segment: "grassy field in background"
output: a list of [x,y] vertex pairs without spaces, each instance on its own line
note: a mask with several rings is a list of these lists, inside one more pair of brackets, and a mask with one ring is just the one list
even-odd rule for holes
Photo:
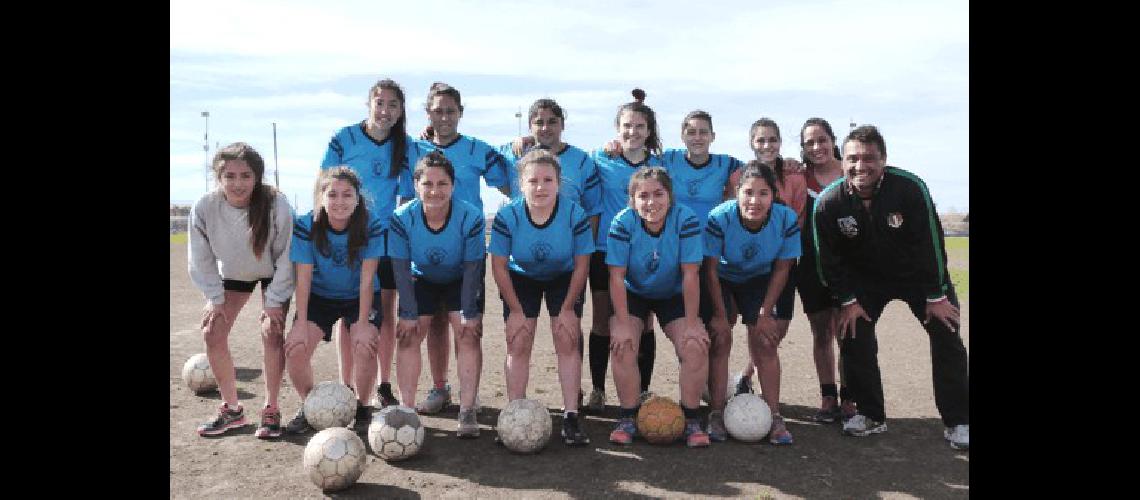
[[170,234],[170,243],[173,244],[177,243],[182,244],[186,244],[188,241],[188,233],[183,232],[183,233]]

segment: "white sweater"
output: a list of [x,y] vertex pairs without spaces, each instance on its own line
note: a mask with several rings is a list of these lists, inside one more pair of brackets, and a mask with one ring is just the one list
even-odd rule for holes
[[272,277],[272,281],[266,292],[266,307],[280,307],[293,295],[295,284],[295,272],[289,257],[289,247],[292,235],[293,217],[292,210],[285,196],[277,193],[271,212],[267,244],[260,259],[256,258],[251,245],[251,230],[248,220],[248,208],[235,208],[226,201],[222,192],[215,190],[206,194],[192,206],[189,222],[189,273],[192,281],[211,303],[224,304],[223,279],[253,281]]

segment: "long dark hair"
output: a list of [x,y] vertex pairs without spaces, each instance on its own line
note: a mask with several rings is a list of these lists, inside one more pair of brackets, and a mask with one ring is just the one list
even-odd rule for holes
[[313,224],[311,234],[313,242],[319,253],[326,258],[331,256],[331,250],[327,232],[330,228],[328,213],[322,201],[323,195],[331,185],[334,180],[342,180],[352,185],[357,194],[358,202],[356,207],[350,216],[347,229],[348,235],[348,267],[352,268],[358,265],[357,261],[363,248],[367,245],[368,212],[361,194],[361,181],[355,172],[347,166],[337,166],[322,171],[317,180],[314,191],[314,205]]
[[780,196],[779,188],[775,181],[777,175],[775,169],[764,163],[758,160],[751,160],[743,167],[741,176],[737,184],[737,191],[742,186],[745,181],[750,178],[761,178],[767,183],[772,191],[774,200],[786,204]]
[[647,122],[648,134],[646,141],[646,146],[650,154],[657,155],[661,154],[662,147],[658,130],[655,112],[648,106],[643,103],[646,96],[645,91],[639,88],[636,88],[631,91],[634,101],[621,105],[618,109],[615,118],[615,127],[620,127],[620,117],[624,111],[631,111],[639,113],[643,115]]
[[811,164],[807,153],[803,148],[803,132],[810,126],[819,126],[824,129],[825,133],[829,136],[833,143],[833,155],[838,160],[842,160],[842,156],[838,145],[836,137],[829,123],[823,118],[814,117],[807,119],[801,129],[800,135],[801,155],[801,159],[806,166]]
[[400,117],[390,129],[389,136],[393,142],[390,164],[389,177],[394,178],[398,177],[401,168],[406,166],[406,153],[407,147],[405,94],[401,87],[392,79],[384,79],[377,82],[369,91],[369,102],[383,90],[391,90],[395,92],[400,102],[401,112]]
[[647,166],[649,165],[638,168],[631,177],[627,188],[631,207],[636,188],[644,180],[657,180],[667,192],[669,196],[670,204],[669,208],[672,209],[675,205],[675,200],[672,180],[665,168],[657,166]]
[[[770,127],[774,129],[778,140],[783,141],[779,127],[774,120],[766,117],[762,117],[756,121],[751,125],[749,137],[750,141],[750,145],[758,129],[762,127]],[[784,163],[782,155],[777,151],[776,159],[771,167],[776,179],[783,185],[784,180],[783,169]],[[776,185],[772,184],[774,190]]]
[[251,194],[251,199],[248,211],[248,220],[251,230],[250,242],[256,258],[260,260],[268,241],[269,229],[276,191],[273,187],[263,183],[263,179],[265,167],[264,161],[258,152],[251,146],[243,142],[235,142],[217,151],[212,162],[212,166],[216,179],[220,182],[225,161],[244,161],[253,171],[255,178],[255,186]]

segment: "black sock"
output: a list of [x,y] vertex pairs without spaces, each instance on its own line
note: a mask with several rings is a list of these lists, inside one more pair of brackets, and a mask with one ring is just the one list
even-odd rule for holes
[[637,360],[641,381],[641,388],[642,392],[647,391],[650,385],[654,365],[656,348],[655,341],[655,335],[652,329],[643,332],[640,339],[639,350]]
[[849,390],[847,386],[842,386],[839,391],[840,397],[842,401],[852,401],[851,396]]
[[635,418],[637,413],[638,409],[637,407],[628,409],[626,408],[619,408],[619,418]]
[[589,361],[592,384],[595,389],[604,390],[606,373],[609,359],[609,348],[610,340],[609,336],[603,336],[597,335],[591,332],[589,336]]
[[700,419],[700,408],[687,408],[682,406],[683,413],[686,420],[695,419]]
[[833,384],[820,384],[822,397],[831,397],[836,398],[838,397],[837,388],[837,384],[831,383]]
[[395,399],[394,395],[393,395],[390,382],[381,382],[381,383],[377,391],[383,396]]

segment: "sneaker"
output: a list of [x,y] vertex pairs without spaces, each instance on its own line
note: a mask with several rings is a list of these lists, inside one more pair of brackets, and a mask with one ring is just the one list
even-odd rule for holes
[[636,434],[636,425],[633,418],[619,418],[614,428],[609,437],[609,441],[614,444],[627,445],[631,444]]
[[424,414],[434,414],[441,411],[451,403],[451,387],[447,383],[444,388],[432,388],[429,392],[427,398],[416,406],[417,412]]
[[260,439],[267,439],[276,438],[282,435],[281,416],[279,409],[267,407],[262,410],[260,424],[255,432],[255,436]]
[[783,417],[779,415],[775,415],[773,418],[771,428],[769,434],[769,442],[774,445],[784,445],[793,444],[794,440],[791,434],[787,429]]
[[710,435],[703,430],[702,431],[699,419],[687,419],[684,432],[684,436],[686,441],[686,446],[691,448],[702,447],[706,447],[710,445]]
[[383,386],[377,386],[376,407],[383,408],[390,406],[397,406],[400,404],[398,400],[391,392],[390,387],[387,392],[383,390]]
[[461,408],[458,415],[457,432],[457,436],[461,438],[477,438],[480,433],[479,425],[476,419],[476,415],[475,410],[471,408],[465,409]]
[[357,433],[367,432],[367,428],[371,422],[371,413],[372,407],[361,403],[360,401],[357,401],[356,411],[352,428]]
[[969,423],[952,427],[947,427],[944,431],[944,438],[948,441],[953,449],[960,450],[969,450]]
[[844,423],[843,428],[843,433],[851,436],[862,437],[871,434],[882,433],[887,430],[885,422],[877,422],[861,414],[856,414]]
[[830,396],[823,396],[820,407],[812,418],[813,421],[824,423],[833,423],[842,417],[840,406],[836,397]]
[[846,422],[857,414],[858,412],[857,406],[854,401],[846,400],[840,404],[840,417],[842,422]]
[[726,441],[728,437],[727,431],[725,426],[722,412],[718,411],[711,411],[709,415],[707,430],[709,437],[712,441],[721,442]]
[[746,377],[739,374],[734,378],[735,384],[735,390],[734,395],[754,393],[751,376]]
[[312,431],[313,429],[308,422],[303,412],[303,407],[299,409],[286,426],[285,431],[291,434],[303,434]]
[[[479,396],[477,392],[474,400],[473,407],[472,407],[477,416],[481,411],[481,401]],[[460,388],[457,392],[457,400],[462,402],[462,391]],[[525,399],[526,395],[524,394],[523,398]]]
[[584,406],[579,407],[594,413],[601,413],[605,407],[606,397],[604,391],[595,387],[590,394],[589,397]]
[[638,400],[638,405],[644,404],[648,400],[654,396],[653,392],[647,390],[640,393]]
[[239,405],[237,410],[233,410],[224,402],[219,408],[216,418],[212,421],[201,424],[197,429],[197,433],[201,436],[214,436],[223,434],[229,430],[239,428],[248,424],[244,414],[244,408]]
[[566,445],[576,446],[585,445],[590,443],[590,439],[580,428],[578,417],[576,413],[571,413],[564,416],[561,435]]

